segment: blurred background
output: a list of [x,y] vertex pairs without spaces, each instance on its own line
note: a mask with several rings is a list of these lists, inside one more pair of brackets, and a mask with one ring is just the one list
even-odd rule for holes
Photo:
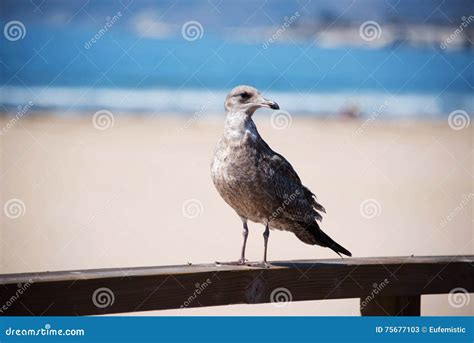
[[[322,229],[357,256],[473,255],[473,153],[471,120],[474,109],[474,3],[470,0],[434,1],[421,0],[251,1],[162,1],[132,0],[110,1],[3,0],[0,4],[0,130],[1,273],[116,267],[201,263],[238,259],[241,242],[241,221],[216,193],[210,178],[210,162],[225,121],[223,102],[228,91],[238,84],[250,84],[280,105],[281,111],[259,110],[253,117],[264,139],[291,162],[303,180],[327,209]],[[143,313],[147,314],[266,315],[359,315],[358,299],[295,303],[279,308],[269,305],[244,305]],[[304,245],[290,233],[273,232],[269,242],[269,260],[335,258],[330,250]],[[474,315],[473,306],[451,306],[446,295],[422,297],[422,315]],[[251,223],[248,250],[250,260],[261,260],[263,227]]]

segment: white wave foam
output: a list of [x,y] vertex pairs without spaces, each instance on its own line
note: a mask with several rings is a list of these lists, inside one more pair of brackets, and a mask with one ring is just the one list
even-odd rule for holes
[[[34,105],[32,110],[41,108],[56,109],[65,113],[88,109],[110,109],[124,111],[141,111],[157,113],[197,113],[204,116],[208,113],[219,113],[223,111],[223,104],[227,91],[159,89],[108,89],[55,87],[51,88],[43,87],[20,87],[4,86],[0,92],[0,103],[7,107],[23,105],[31,101]],[[449,95],[439,96],[428,94],[392,95],[374,92],[367,92],[355,94],[348,92],[320,93],[264,92],[267,98],[277,101],[282,109],[293,114],[327,114],[340,113],[348,110],[360,113],[362,117],[368,117],[374,114],[381,117],[410,117],[443,116],[448,114],[452,108],[465,110],[469,113],[473,113],[473,104],[471,98],[467,95]]]

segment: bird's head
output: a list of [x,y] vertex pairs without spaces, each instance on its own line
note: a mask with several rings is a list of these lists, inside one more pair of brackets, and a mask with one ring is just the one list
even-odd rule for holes
[[242,85],[233,88],[227,96],[224,104],[227,112],[238,112],[245,113],[251,116],[259,108],[264,107],[277,110],[279,106],[276,102],[268,100],[261,96],[260,92],[256,89],[250,86]]

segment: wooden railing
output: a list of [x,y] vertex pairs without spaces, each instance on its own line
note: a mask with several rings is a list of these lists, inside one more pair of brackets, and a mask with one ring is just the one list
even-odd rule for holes
[[474,256],[440,256],[436,257],[402,257],[358,258],[272,262],[272,267],[234,266],[213,264],[155,267],[124,268],[0,275],[0,315],[87,315],[131,312],[247,303],[251,304],[277,302],[353,298],[361,298],[361,315],[420,315],[420,296],[424,294],[441,294],[461,289],[467,292],[474,292]]

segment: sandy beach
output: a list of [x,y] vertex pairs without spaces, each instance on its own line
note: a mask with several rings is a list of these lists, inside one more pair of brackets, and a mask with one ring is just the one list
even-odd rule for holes
[[[94,127],[91,115],[65,118],[44,115],[20,118],[0,136],[2,206],[8,199],[20,199],[24,205],[24,214],[16,219],[2,215],[1,238],[1,273],[98,268],[165,265],[234,260],[238,258],[241,241],[241,222],[233,211],[219,196],[210,179],[210,160],[224,123],[223,115],[201,120],[168,116],[163,118],[135,117],[117,113],[112,127],[102,131]],[[401,122],[381,121],[374,122],[314,119],[294,116],[290,127],[278,131],[271,125],[269,112],[257,112],[254,117],[261,134],[271,147],[286,157],[293,165],[303,181],[318,197],[327,210],[321,227],[332,237],[357,256],[461,255],[474,253],[473,239],[472,126],[458,131],[451,129],[446,121]],[[359,315],[358,299],[294,303],[280,309],[270,305],[244,305],[142,313],[159,315]],[[289,233],[272,231],[269,242],[269,260],[335,258],[335,254],[329,249],[305,245]],[[461,315],[474,314],[472,307],[452,308],[446,294],[422,297],[422,315]],[[249,260],[261,260],[263,251],[262,226],[251,223],[247,251]],[[0,127],[6,127],[11,118],[2,116]]]

